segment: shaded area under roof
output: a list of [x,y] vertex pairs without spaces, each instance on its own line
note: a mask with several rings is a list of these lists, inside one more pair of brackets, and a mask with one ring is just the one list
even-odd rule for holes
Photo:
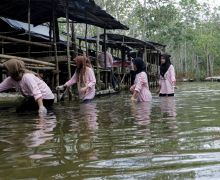
[[[165,48],[167,46],[165,45],[150,41],[144,41],[134,38],[123,35],[117,34],[106,33],[107,41],[111,41],[120,42],[127,45],[128,46],[132,47],[133,48],[147,47],[149,49],[161,50]],[[104,34],[101,34],[100,37],[102,39],[104,39]]]
[[[150,41],[144,41],[134,38],[123,35],[117,34],[113,34],[107,33],[106,36],[107,36],[107,40],[106,42],[107,46],[112,47],[120,48],[121,47],[124,45],[125,45],[132,48],[138,49],[146,47],[148,49],[157,50],[161,52],[165,50],[166,45],[165,45]],[[96,35],[95,37],[89,37],[85,39],[85,37],[78,37],[76,38],[82,41],[86,41],[91,43],[95,43],[97,39]],[[101,34],[100,37],[100,42],[101,46],[103,44],[104,34]]]
[[[53,4],[55,3],[56,14],[57,18],[62,17],[66,17],[66,13],[67,1],[68,1],[69,5],[69,18],[75,22],[80,23],[85,23],[103,28],[110,29],[127,29],[129,28],[122,24],[105,11],[101,9],[98,5],[95,4],[94,0],[35,0],[30,0],[31,18],[31,24],[41,24],[46,22],[50,22],[52,19]],[[28,22],[28,0],[1,0],[0,7],[0,16],[21,21],[24,22]]]
[[[122,42],[117,42],[110,40],[106,41],[106,43],[107,47],[116,48],[122,49],[123,48],[127,50],[128,51],[132,50],[131,49],[131,48],[122,44]],[[97,39],[96,37],[89,37],[87,38],[79,36],[76,38],[80,41],[86,41],[90,43],[96,43]],[[104,43],[103,39],[100,39],[99,42],[100,45],[103,45]]]

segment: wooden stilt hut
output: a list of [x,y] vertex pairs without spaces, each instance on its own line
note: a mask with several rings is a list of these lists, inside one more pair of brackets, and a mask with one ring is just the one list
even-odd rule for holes
[[[133,58],[138,57],[142,57],[145,62],[147,66],[147,72],[149,77],[149,81],[150,87],[155,88],[158,84],[158,77],[159,77],[158,73],[159,59],[160,53],[161,51],[165,52],[165,45],[160,44],[155,42],[145,41],[141,41],[141,40],[126,36],[118,34],[106,34],[107,39],[106,43],[104,40],[106,35],[102,34],[100,36],[99,44],[102,45],[106,44],[107,46],[111,48],[111,50],[110,50],[113,55],[114,59],[114,71],[116,76],[122,87],[130,86],[132,82],[131,81],[130,67],[131,59],[129,59],[129,56],[132,56]],[[89,46],[94,48],[92,49],[94,50],[90,49],[89,51],[95,51],[95,47],[97,39],[97,37],[93,37],[91,38],[87,38],[87,42],[94,45]],[[86,40],[82,37],[77,37],[80,43]],[[93,55],[92,60],[96,57]],[[94,53],[98,53],[100,52],[96,52]],[[101,71],[103,71],[102,68]]]
[[[73,29],[74,27],[73,23],[83,23],[100,27],[106,29],[129,29],[117,21],[110,15],[103,10],[92,1],[83,0],[79,1],[67,0],[44,0],[43,2],[38,0],[33,0],[23,1],[11,0],[10,3],[6,0],[2,0],[0,6],[0,17],[16,20],[27,23],[28,28],[24,30],[22,27],[20,32],[16,32],[15,34],[0,29],[0,40],[1,44],[2,54],[11,55],[22,58],[27,58],[31,59],[36,62],[37,58],[38,58],[49,63],[53,63],[53,69],[55,67],[53,79],[51,84],[53,88],[60,84],[60,63],[62,60],[60,57],[64,51],[65,55],[64,59],[65,63],[66,61],[67,67],[68,76],[66,80],[71,76],[71,67],[70,47],[76,46],[74,42],[69,39],[68,38],[64,48],[59,49],[62,44],[60,40],[58,24],[58,18],[62,17],[66,18],[67,28],[67,33],[69,37],[69,25],[70,21]],[[34,40],[37,38],[33,38],[32,26],[36,26],[43,23],[49,23],[49,41],[45,41],[39,42]],[[17,49],[15,51],[11,51],[9,44],[16,46]],[[21,45],[22,48],[27,50],[19,52],[20,47],[17,45]],[[21,31],[25,31],[26,36],[21,38],[22,34]],[[38,50],[34,51],[34,46],[38,46]],[[76,47],[72,50],[75,55],[76,53]],[[47,54],[42,57],[42,53]],[[0,58],[4,61],[5,58]],[[48,58],[45,57],[51,57],[54,59]],[[9,51],[6,49],[10,49]],[[59,100],[59,93],[58,98]]]

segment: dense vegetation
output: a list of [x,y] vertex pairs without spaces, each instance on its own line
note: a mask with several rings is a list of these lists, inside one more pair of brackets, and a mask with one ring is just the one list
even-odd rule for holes
[[[114,32],[136,37],[140,39],[158,42],[167,45],[166,49],[172,56],[172,60],[178,73],[181,77],[202,79],[207,76],[218,75],[220,72],[220,27],[219,25],[220,21],[220,7],[214,7],[206,3],[201,4],[196,0],[180,0],[178,3],[177,0],[95,0],[95,2],[118,20],[130,28],[128,31],[114,31]],[[96,35],[97,28],[89,27],[89,35]],[[81,25],[77,25],[78,33],[85,29],[85,26]]]

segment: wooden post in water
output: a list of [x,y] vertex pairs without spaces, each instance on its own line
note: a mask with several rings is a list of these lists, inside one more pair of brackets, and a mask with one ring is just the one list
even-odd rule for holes
[[[56,86],[60,85],[59,84],[59,65],[57,51],[57,32],[59,36],[58,25],[56,13],[56,0],[53,0],[53,11],[52,16],[53,14],[52,18],[53,16],[53,37],[54,53],[55,51],[54,57],[56,65]],[[61,100],[60,99],[60,91],[57,91],[57,101]]]
[[[70,40],[69,36],[70,34],[69,29],[70,31],[69,20],[69,0],[66,0],[66,19],[67,23],[66,23],[67,39],[67,56],[68,72],[68,79],[72,78],[71,77],[71,64],[70,49]],[[73,99],[72,98],[71,91],[72,93],[72,89],[73,88],[69,87],[69,91],[70,91],[68,94],[69,100]]]
[[[103,41],[104,39],[103,44],[104,42],[103,46],[105,46],[101,48],[103,49],[104,47],[104,69],[106,69],[106,30],[104,27],[104,37]],[[105,88],[107,88],[108,82],[108,77],[107,79],[108,72],[106,71],[104,71],[105,83]]]
[[70,80],[71,76],[71,72],[70,61],[70,42],[69,33],[70,35],[69,31],[70,27],[69,29],[69,0],[66,0],[66,21],[67,21],[66,25],[67,39],[67,57],[68,71],[68,77]]
[[100,51],[99,46],[100,35],[99,34],[99,27],[96,28],[97,33],[96,46],[96,60],[97,74],[96,78],[97,80],[97,85],[99,91],[101,89],[100,80],[100,72],[98,59],[99,51]]

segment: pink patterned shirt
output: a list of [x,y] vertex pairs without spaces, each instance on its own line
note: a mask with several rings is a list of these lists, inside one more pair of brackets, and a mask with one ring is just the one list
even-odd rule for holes
[[174,87],[176,80],[175,75],[175,71],[173,65],[170,65],[170,66],[164,76],[163,78],[160,74],[159,84],[160,86],[160,93],[163,94],[173,94],[174,92]]
[[148,80],[147,75],[145,72],[141,72],[137,74],[136,75],[135,79],[134,84],[131,88],[138,92],[138,96],[137,100],[142,102],[145,101],[150,101],[152,100],[152,96],[150,91],[149,90]]
[[7,90],[11,88],[14,88],[24,96],[30,97],[34,97],[35,101],[36,100],[40,98],[47,99],[54,99],[54,95],[51,90],[44,81],[39,78],[33,74],[31,73],[25,73],[20,81],[16,81],[10,77],[7,77],[0,85],[0,92]]
[[[85,82],[88,87],[88,88],[85,94],[80,91],[80,87],[78,85],[78,90],[80,99],[84,100],[89,99],[93,99],[95,95],[95,88],[96,80],[94,72],[92,68],[87,67],[86,69],[85,78]],[[71,79],[64,84],[68,86],[68,87],[76,83],[77,83],[77,76],[76,72],[75,72]]]

